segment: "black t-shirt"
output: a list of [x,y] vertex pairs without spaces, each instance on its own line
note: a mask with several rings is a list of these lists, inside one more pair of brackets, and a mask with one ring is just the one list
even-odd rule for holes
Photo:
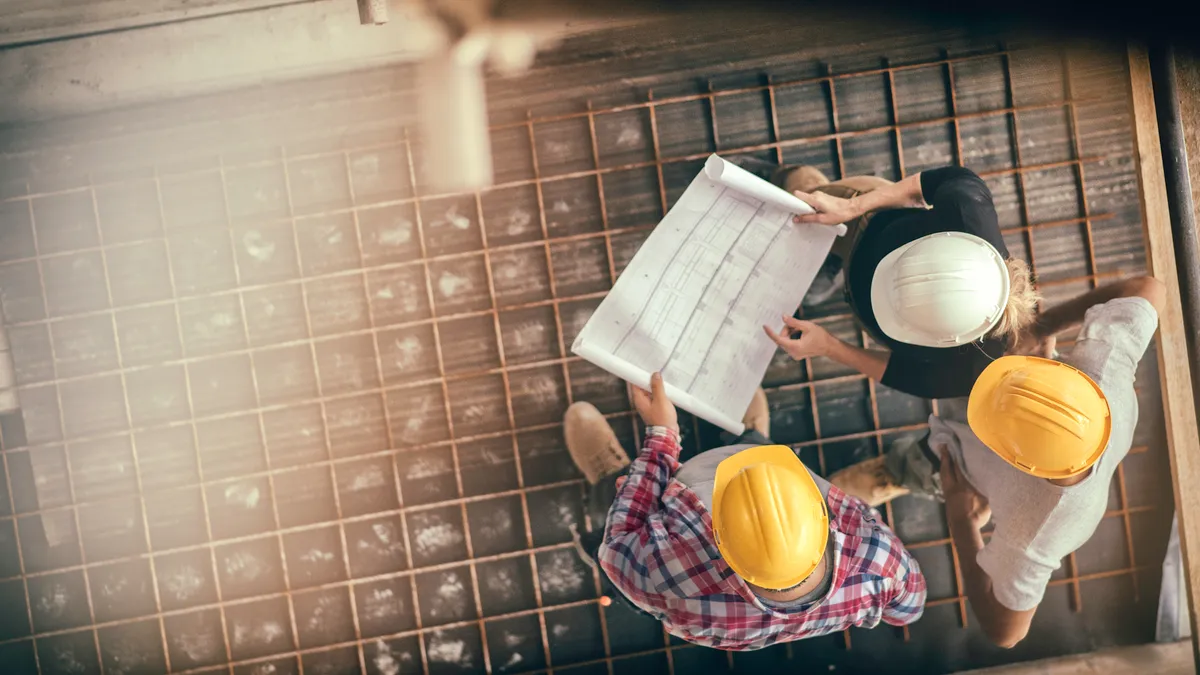
[[985,239],[1006,259],[1010,256],[1000,230],[990,190],[982,179],[966,168],[953,166],[921,172],[920,176],[923,198],[932,209],[893,209],[882,211],[873,216],[855,248],[847,267],[847,284],[859,319],[872,337],[892,350],[882,383],[897,390],[925,398],[947,398],[967,396],[980,373],[995,359],[1003,355],[1007,346],[1004,340],[985,339],[949,348],[927,347],[897,341],[883,334],[878,325],[871,302],[871,283],[877,267],[886,255],[904,245],[928,235],[941,232],[964,232]]

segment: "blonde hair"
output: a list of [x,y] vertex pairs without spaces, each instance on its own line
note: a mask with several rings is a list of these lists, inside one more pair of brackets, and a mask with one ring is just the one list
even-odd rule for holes
[[1002,338],[1007,340],[1010,346],[1015,345],[1022,332],[1036,320],[1037,309],[1042,297],[1036,288],[1029,268],[1023,259],[1009,258],[1006,262],[1010,283],[1009,295],[1006,305],[999,321],[988,335],[993,338]]

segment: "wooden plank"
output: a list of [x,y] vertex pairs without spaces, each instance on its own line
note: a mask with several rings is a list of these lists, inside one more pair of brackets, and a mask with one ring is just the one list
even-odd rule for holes
[[1133,645],[1106,649],[1099,651],[960,672],[956,675],[1094,675],[1098,674],[1111,675],[1193,675],[1197,672],[1191,660],[1191,650],[1185,642],[1177,643]]
[[1142,218],[1150,273],[1167,285],[1167,300],[1156,338],[1163,408],[1184,568],[1186,572],[1192,639],[1193,658],[1200,667],[1200,544],[1200,473],[1200,438],[1192,389],[1179,287],[1154,97],[1147,51],[1144,46],[1130,43],[1128,53],[1139,183],[1141,190]]
[[142,0],[61,0],[50,4],[42,0],[0,0],[0,47],[40,42],[130,29],[205,17],[218,16],[318,0],[162,0],[156,3],[147,3]]

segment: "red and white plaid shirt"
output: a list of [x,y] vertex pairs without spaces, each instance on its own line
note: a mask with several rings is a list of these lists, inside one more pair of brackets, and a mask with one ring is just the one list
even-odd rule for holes
[[853,626],[872,628],[882,621],[897,626],[908,624],[922,616],[927,586],[918,565],[873,508],[832,486],[828,495],[834,571],[829,593],[811,604],[782,609],[765,605],[722,559],[715,544],[711,516],[701,499],[673,476],[679,467],[680,442],[677,433],[664,427],[650,427],[640,456],[634,461],[610,511],[599,556],[601,567],[617,588],[636,605],[661,620],[672,635],[697,644],[725,650],[754,650],[777,643],[827,634]]

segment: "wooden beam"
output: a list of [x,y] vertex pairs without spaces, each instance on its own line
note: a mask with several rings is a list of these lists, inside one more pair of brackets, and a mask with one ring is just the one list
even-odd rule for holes
[[1187,579],[1186,590],[1191,626],[1193,659],[1200,670],[1200,515],[1200,438],[1192,389],[1179,287],[1154,97],[1147,51],[1144,46],[1130,43],[1128,52],[1138,177],[1141,194],[1142,219],[1150,273],[1167,286],[1166,309],[1159,318],[1157,349],[1164,416],[1183,563]]
[[218,16],[321,0],[160,0],[151,4],[141,0],[62,0],[50,4],[42,0],[0,0],[0,47],[8,47],[133,29],[201,18]]

